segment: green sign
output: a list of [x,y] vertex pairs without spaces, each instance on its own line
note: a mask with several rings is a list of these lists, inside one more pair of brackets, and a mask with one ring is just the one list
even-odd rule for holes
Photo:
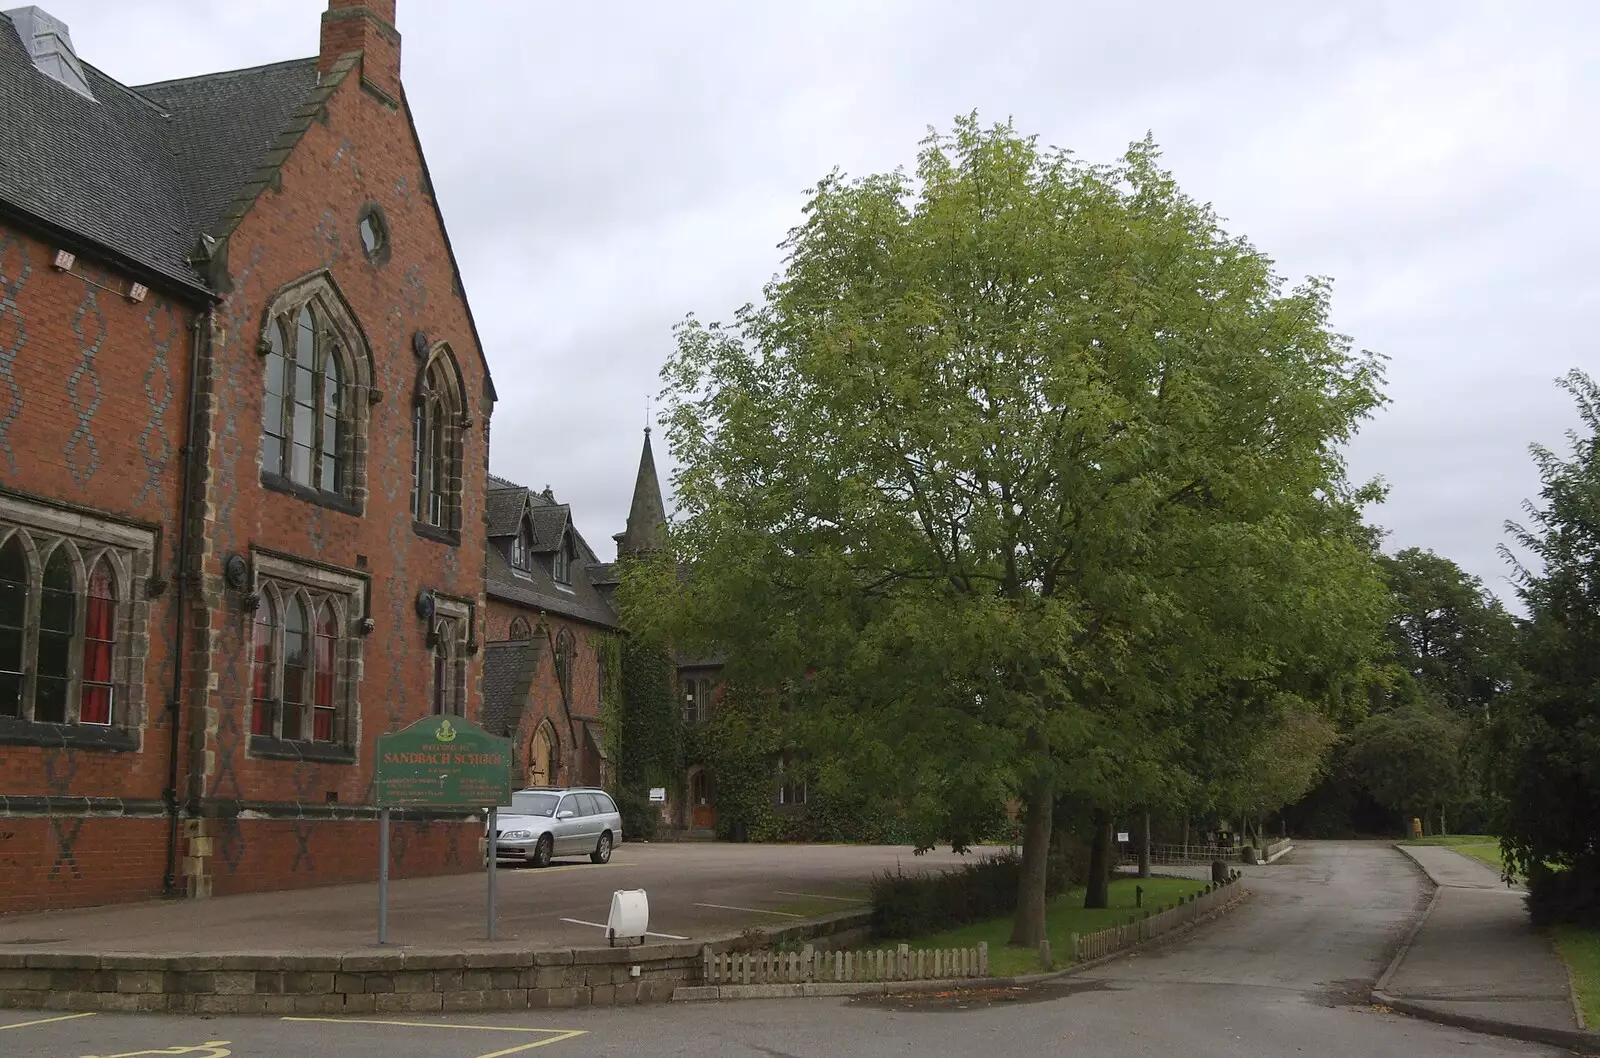
[[457,716],[433,716],[418,721],[400,731],[380,736],[377,741],[375,802],[380,806],[487,808],[511,803],[511,747],[509,739],[495,737]]

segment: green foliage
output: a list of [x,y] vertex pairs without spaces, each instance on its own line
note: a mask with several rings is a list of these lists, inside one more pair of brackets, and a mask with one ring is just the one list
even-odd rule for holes
[[[673,542],[694,577],[669,581],[638,619],[675,643],[725,648],[733,680],[751,687],[795,686],[794,704],[826,787],[849,786],[900,808],[921,842],[970,840],[1008,797],[1023,796],[1046,822],[1056,792],[1106,808],[1177,802],[1213,779],[1189,749],[1199,738],[1245,746],[1290,707],[1336,712],[1382,630],[1382,591],[1355,511],[1371,494],[1349,487],[1339,453],[1359,422],[1379,404],[1379,363],[1329,327],[1329,286],[1317,279],[1288,290],[1263,253],[1222,230],[1213,212],[1181,193],[1150,142],[1135,143],[1116,165],[1088,165],[1003,125],[985,129],[971,116],[925,141],[916,172],[821,180],[788,242],[785,270],[731,328],[687,320],[663,377],[680,515]],[[1041,825],[1029,837],[1030,891],[1017,925],[1036,935],[1043,929]],[[736,807],[756,827],[758,807]]]
[[1564,459],[1538,445],[1533,450],[1542,480],[1541,505],[1527,505],[1530,526],[1510,526],[1517,539],[1532,555],[1538,567],[1518,566],[1519,592],[1529,615],[1518,649],[1523,680],[1496,722],[1495,740],[1499,750],[1495,784],[1506,805],[1501,831],[1507,868],[1528,875],[1531,909],[1537,918],[1600,925],[1600,692],[1600,512],[1600,386],[1577,370],[1562,381],[1577,402],[1583,429],[1570,435],[1571,455]]
[[1409,548],[1380,560],[1394,602],[1388,631],[1393,663],[1404,677],[1390,689],[1397,705],[1425,699],[1464,717],[1481,717],[1495,697],[1505,689],[1514,669],[1511,656],[1516,624],[1497,598],[1484,587],[1480,579],[1465,572],[1455,562],[1420,548]]
[[592,648],[599,659],[600,685],[599,689],[603,744],[601,748],[605,760],[610,763],[610,784],[614,793],[619,787],[618,766],[622,758],[623,720],[622,697],[622,637],[612,633],[593,633],[590,640]]
[[[1009,852],[992,855],[943,871],[912,874],[899,870],[874,877],[870,885],[873,936],[884,939],[914,937],[1012,913],[1016,908],[1022,864],[1019,856]],[[1070,864],[1058,859],[1046,885],[1048,896],[1064,892],[1074,881]]]
[[647,637],[629,636],[620,647],[621,732],[618,774],[619,791],[642,796],[652,786],[666,787],[676,785],[683,766],[683,726],[675,693],[675,668],[669,651]]
[[657,836],[661,825],[661,814],[659,806],[650,802],[647,789],[643,790],[628,785],[617,792],[616,798],[625,838],[629,840],[651,841]]
[[1418,704],[1370,716],[1350,736],[1348,757],[1354,776],[1384,805],[1408,820],[1413,816],[1430,819],[1435,810],[1460,798],[1463,785],[1462,761],[1465,730],[1463,723],[1437,707]]

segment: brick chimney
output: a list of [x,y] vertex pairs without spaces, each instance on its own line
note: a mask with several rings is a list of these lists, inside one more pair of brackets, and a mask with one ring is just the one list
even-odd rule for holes
[[344,54],[362,52],[361,77],[364,82],[397,102],[400,97],[400,35],[394,25],[396,0],[329,0],[328,10],[322,15],[319,69],[325,72]]

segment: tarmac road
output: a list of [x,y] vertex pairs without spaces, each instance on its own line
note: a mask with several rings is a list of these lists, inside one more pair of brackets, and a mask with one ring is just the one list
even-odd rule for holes
[[1264,1058],[1287,1055],[1430,1058],[1436,1056],[1554,1055],[1551,1049],[1469,1033],[1370,1009],[1364,997],[1417,913],[1425,887],[1415,867],[1386,844],[1304,845],[1274,866],[1247,870],[1251,898],[1240,908],[1165,947],[1019,994],[974,1000],[808,1000],[690,1004],[369,1022],[95,1015],[31,1025],[18,1023],[60,1015],[0,1013],[0,1054],[22,1058],[179,1054],[271,1058],[502,1058],[516,1053],[569,1058],[627,1055],[679,1055],[712,1058],[820,1058],[844,1054],[990,1056],[1019,1054],[1169,1058]]

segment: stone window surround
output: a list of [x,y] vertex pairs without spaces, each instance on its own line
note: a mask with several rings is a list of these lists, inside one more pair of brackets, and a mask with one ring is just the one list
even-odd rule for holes
[[[116,583],[116,636],[112,662],[113,684],[112,721],[109,726],[40,722],[29,719],[0,718],[0,744],[40,745],[115,751],[139,750],[147,715],[145,664],[149,656],[150,590],[161,533],[157,527],[128,522],[81,509],[32,500],[13,493],[0,493],[0,539],[9,540],[14,532],[22,532],[30,569],[29,608],[38,606],[37,578],[43,574],[38,538],[70,541],[76,551],[75,584],[86,593],[87,575],[102,554],[111,554]],[[72,652],[69,716],[75,711],[81,692],[81,649]],[[34,658],[38,634],[37,619],[28,620],[23,657]],[[76,606],[77,640],[81,644],[84,605]]]
[[265,434],[266,365],[271,327],[282,326],[286,340],[294,335],[301,309],[311,304],[320,329],[319,340],[331,340],[338,350],[344,393],[339,416],[342,429],[339,456],[343,479],[338,492],[327,492],[295,482],[288,475],[265,472],[259,442],[255,456],[263,487],[348,514],[362,517],[369,494],[367,470],[371,405],[382,398],[374,387],[371,351],[362,328],[326,268],[297,279],[276,291],[262,311],[258,351],[263,369],[259,390],[263,404],[262,434]]
[[[414,531],[419,537],[459,547],[464,504],[465,442],[473,422],[467,407],[464,383],[453,350],[447,341],[433,343],[423,359],[416,378],[413,401],[413,460],[410,504]],[[431,427],[442,431],[443,461],[442,508],[439,525],[424,515],[425,492],[432,492],[433,467],[424,463],[421,455],[430,447],[427,443]]]
[[[475,608],[471,601],[435,591],[431,593],[433,601],[433,613],[429,620],[428,642],[431,660],[442,649],[447,662],[445,696],[452,715],[467,717],[467,657],[477,649],[471,635]],[[429,677],[429,707],[433,709],[433,671],[430,664]]]
[[[363,673],[365,614],[370,583],[366,576],[323,564],[305,562],[270,552],[253,550],[251,554],[251,591],[260,597],[270,590],[284,600],[298,592],[328,597],[333,603],[339,635],[335,648],[335,739],[331,742],[316,742],[309,739],[288,740],[253,733],[248,736],[247,757],[277,760],[312,760],[326,763],[357,764],[356,747],[361,746],[359,688]],[[272,650],[273,670],[271,694],[281,707],[284,634],[284,612],[280,603],[276,611]],[[255,659],[252,645],[249,654],[250,673],[246,700],[241,703],[245,713],[243,728],[248,733],[252,728]],[[246,642],[253,644],[254,613]],[[317,613],[309,612],[314,626]]]

